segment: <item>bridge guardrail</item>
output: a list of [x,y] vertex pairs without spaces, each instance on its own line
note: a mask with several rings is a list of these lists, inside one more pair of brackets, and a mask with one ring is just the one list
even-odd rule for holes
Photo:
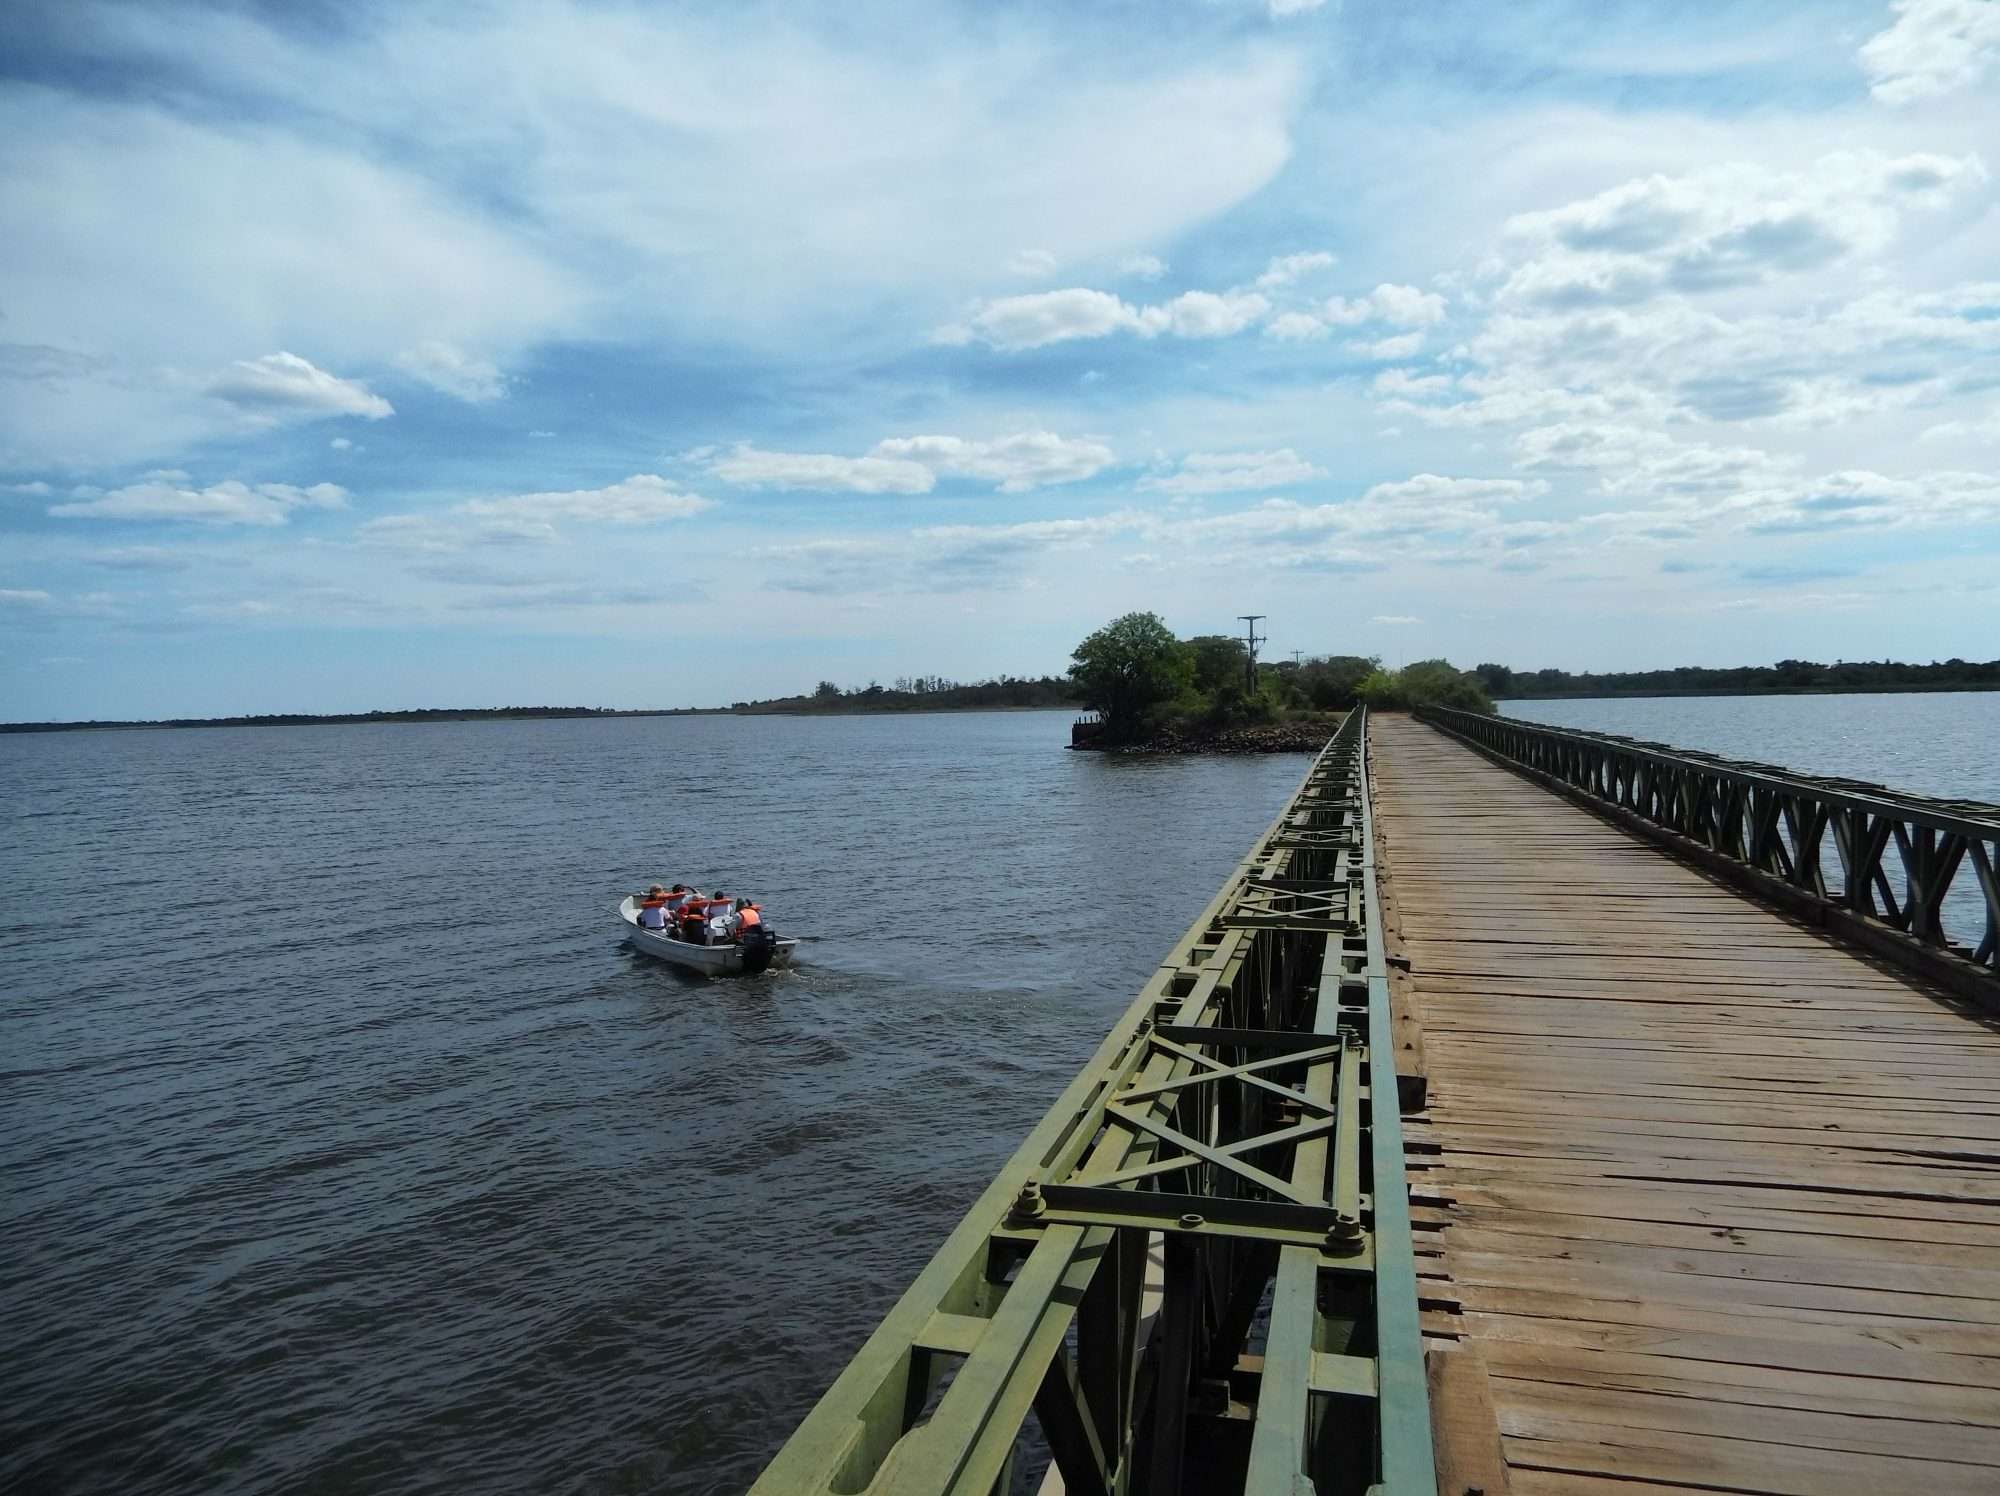
[[1923,972],[1986,1002],[2000,997],[2000,806],[1917,796],[1854,780],[1819,777],[1641,740],[1426,706],[1415,711],[1417,718],[1684,842],[1716,860],[1761,875],[1756,891],[1796,895],[1778,900],[1797,912],[1819,905],[1827,927],[1893,956],[1896,944],[1916,947],[1931,960],[1916,963]]
[[1294,1496],[1309,1489],[1437,1496],[1383,936],[1376,892],[1363,711],[1354,711],[1312,765],[1298,791],[1158,969],[1118,1024],[767,1467],[751,1496],[983,1496],[1015,1489],[1032,1422],[1071,1496]]

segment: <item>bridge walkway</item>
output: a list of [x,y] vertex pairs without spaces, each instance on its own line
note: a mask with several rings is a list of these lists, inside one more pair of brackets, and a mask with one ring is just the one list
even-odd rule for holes
[[1441,1462],[1457,1475],[1449,1495],[1569,1496],[1583,1492],[1967,1493],[2000,1491],[2000,1025],[1918,982],[1833,945],[1418,722],[1372,719],[1376,822],[1393,960],[1406,957],[1429,1078],[1429,1107],[1406,1124],[1417,1216]]

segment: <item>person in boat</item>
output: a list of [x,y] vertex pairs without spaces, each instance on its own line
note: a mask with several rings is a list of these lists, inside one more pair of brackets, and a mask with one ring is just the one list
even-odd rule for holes
[[706,899],[699,891],[690,887],[684,890],[682,902],[677,908],[675,916],[679,938],[694,943],[701,943],[706,921]]
[[654,884],[647,891],[639,906],[637,923],[644,928],[663,932],[668,928],[669,912],[669,894],[661,885]]
[[725,892],[718,891],[705,902],[704,909],[706,944],[725,944],[731,937],[730,924],[735,904]]
[[734,938],[741,942],[751,931],[758,929],[763,923],[761,913],[758,906],[748,898],[741,898],[736,901],[732,923]]

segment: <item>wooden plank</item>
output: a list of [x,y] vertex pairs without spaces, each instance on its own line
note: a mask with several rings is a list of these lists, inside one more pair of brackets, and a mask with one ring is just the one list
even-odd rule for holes
[[1376,824],[1414,1011],[1422,1013],[1430,1106],[1406,1125],[1428,1296],[1457,1306],[1458,1355],[1478,1353],[1516,1496],[1718,1490],[1807,1493],[2000,1490],[2000,1033],[1928,985],[1845,950],[1420,725],[1386,716],[1375,720]]
[[1426,1358],[1431,1403],[1437,1486],[1440,1496],[1509,1496],[1509,1479],[1496,1416],[1490,1396],[1486,1366],[1476,1347],[1464,1346],[1451,1349],[1431,1349]]
[[[1917,1461],[1732,1439],[1691,1439],[1683,1435],[1583,1424],[1557,1438],[1553,1433],[1505,1435],[1502,1443],[1512,1471],[1523,1468],[1564,1472],[1621,1483],[1611,1488],[1622,1495],[1629,1480],[1680,1482],[1712,1490],[1768,1492],[1778,1496],[1918,1496],[1993,1496],[1993,1473],[1990,1467],[1935,1461]],[[1548,1419],[1543,1428],[1560,1429],[1560,1420]]]
[[1754,1406],[1805,1409],[1861,1418],[1892,1418],[2000,1429],[2000,1399],[1990,1390],[1906,1379],[1854,1375],[1816,1376],[1795,1370],[1752,1363],[1541,1344],[1495,1339],[1475,1343],[1491,1371],[1504,1377],[1732,1401]]
[[[1860,1417],[1785,1407],[1757,1406],[1705,1396],[1662,1395],[1657,1392],[1495,1377],[1496,1385],[1505,1383],[1503,1431],[1513,1436],[1572,1437],[1584,1426],[1597,1425],[1800,1447],[1805,1449],[1885,1456],[1924,1464],[1948,1458],[1955,1463],[2000,1466],[2000,1429],[1958,1424],[1947,1436],[1937,1425],[1900,1416]],[[2000,1471],[1995,1471],[1990,1488],[2000,1488]]]

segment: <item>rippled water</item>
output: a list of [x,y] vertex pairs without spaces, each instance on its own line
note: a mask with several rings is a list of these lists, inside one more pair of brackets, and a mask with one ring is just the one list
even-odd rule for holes
[[[747,1484],[1072,1073],[1305,772],[1303,757],[1118,761],[1067,753],[1064,714],[800,720],[715,718],[0,736],[0,1163],[0,1489],[40,1492],[734,1491]],[[652,876],[759,893],[782,932],[811,934],[799,971],[733,982],[689,978],[626,949],[612,904]]]

